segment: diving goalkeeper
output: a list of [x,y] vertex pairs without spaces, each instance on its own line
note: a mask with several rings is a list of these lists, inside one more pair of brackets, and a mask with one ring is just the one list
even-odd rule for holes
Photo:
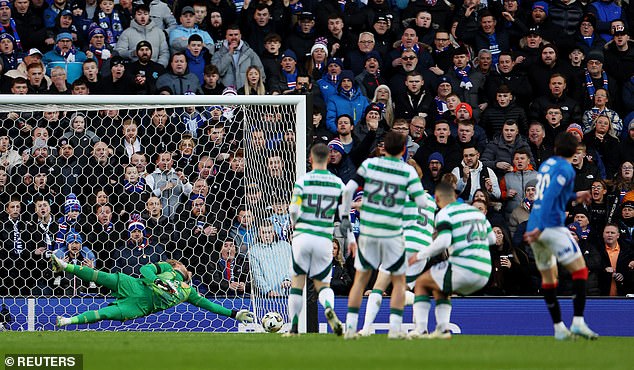
[[94,282],[111,290],[116,300],[107,306],[98,310],[88,311],[70,318],[58,317],[56,325],[60,327],[71,324],[87,324],[105,320],[112,320],[123,321],[145,316],[173,307],[183,302],[187,302],[217,314],[233,318],[242,322],[254,322],[254,314],[246,309],[238,310],[231,310],[220,305],[216,304],[201,296],[188,284],[191,279],[191,272],[180,262],[175,260],[143,265],[140,270],[142,278],[135,278],[123,273],[108,273],[77,265],[70,264],[52,255],[53,272],[60,272],[64,271],[74,275],[85,281]]

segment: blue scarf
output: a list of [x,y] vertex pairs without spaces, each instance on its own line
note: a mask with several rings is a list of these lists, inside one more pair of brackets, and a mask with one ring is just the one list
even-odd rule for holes
[[22,58],[19,58],[17,53],[18,52],[14,51],[10,54],[2,54],[2,57],[4,66],[4,70],[8,71],[11,70],[16,69],[21,62],[22,62]]
[[135,184],[131,183],[127,180],[124,180],[124,187],[127,193],[141,193],[144,191],[145,187],[145,180],[144,178],[140,178],[138,182]]
[[301,13],[303,10],[303,5],[302,3],[298,1],[296,4],[290,4],[289,6],[292,14],[295,15]]
[[340,7],[340,11],[343,13],[345,9],[346,1],[347,0],[338,0],[338,3]]
[[[596,90],[593,83],[592,78],[587,69],[586,68],[585,74],[586,84],[586,88],[590,99],[593,99],[595,94]],[[608,79],[607,75],[605,71],[603,71],[602,74],[603,83],[603,87],[607,92],[608,88]]]
[[[20,38],[18,32],[17,34],[17,29],[16,24],[13,18],[11,18],[10,21],[10,26],[13,32],[13,36],[15,41],[17,51],[23,51],[22,46]],[[5,33],[9,33],[1,24],[0,27],[0,34]]]
[[118,11],[114,10],[112,12],[110,15],[105,14],[101,9],[98,13],[99,26],[106,31],[107,43],[114,47],[117,41],[123,30]]
[[288,90],[295,90],[296,86],[296,81],[298,73],[296,68],[294,73],[291,74],[283,70],[282,71],[282,72],[286,78],[288,88],[290,89]]
[[[411,48],[414,52],[418,55],[418,54],[420,50],[420,46],[418,44],[414,44]],[[410,48],[405,47],[402,43],[400,47],[402,53],[402,51],[404,51]]]
[[492,55],[492,62],[495,66],[498,63],[499,55],[501,52],[499,45],[497,41],[495,33],[488,35],[489,45],[489,49]]
[[460,87],[464,88],[468,90],[473,87],[473,85],[469,78],[468,73],[470,72],[471,68],[468,64],[464,69],[461,70],[454,66],[454,71],[457,76],[457,77],[461,79]]
[[351,99],[355,92],[355,88],[353,87],[349,89],[351,90],[346,91],[345,89],[341,88],[340,90],[342,95],[349,99]]
[[74,60],[68,60],[68,57],[72,55],[72,56],[76,55],[76,50],[74,46],[70,48],[68,52],[64,53],[57,45],[55,46],[54,47],[54,51],[60,55],[68,62],[73,62],[75,61],[73,57],[72,59]]
[[446,102],[442,100],[437,96],[434,99],[437,109],[437,118],[440,118],[448,109]]

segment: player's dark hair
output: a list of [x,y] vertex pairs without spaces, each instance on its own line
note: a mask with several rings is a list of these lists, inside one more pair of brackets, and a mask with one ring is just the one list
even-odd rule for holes
[[407,142],[407,136],[395,131],[389,131],[384,137],[384,147],[387,153],[391,155],[396,156],[400,154],[404,149]]
[[555,140],[554,154],[566,158],[570,158],[576,153],[579,142],[577,138],[568,132],[564,132],[559,134]]
[[311,147],[311,153],[313,160],[319,163],[323,163],[327,161],[329,157],[329,149],[327,145],[323,143],[317,143]]
[[435,190],[435,195],[437,196],[439,195],[443,197],[455,197],[455,191],[452,185],[448,183],[444,182],[441,182],[436,185]]

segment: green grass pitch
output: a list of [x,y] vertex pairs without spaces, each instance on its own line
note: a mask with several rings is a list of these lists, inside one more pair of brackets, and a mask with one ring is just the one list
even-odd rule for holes
[[616,337],[602,337],[596,341],[581,340],[557,343],[552,337],[455,335],[451,340],[388,340],[384,334],[347,342],[333,335],[307,334],[294,338],[283,338],[278,334],[237,334],[142,332],[59,331],[55,332],[0,332],[0,355],[11,353],[83,353],[85,370],[100,369],[214,369],[223,370],[252,369],[291,369],[304,370],[345,369],[384,369],[388,370],[405,369],[567,369],[631,369],[631,350],[634,346],[634,338]]

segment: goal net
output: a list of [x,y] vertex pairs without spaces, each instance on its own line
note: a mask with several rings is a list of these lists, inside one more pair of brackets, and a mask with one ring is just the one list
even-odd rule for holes
[[[295,177],[306,172],[306,105],[304,96],[14,96],[0,96],[0,194],[3,212],[0,257],[0,330],[53,330],[56,316],[68,317],[104,307],[113,301],[109,290],[67,274],[53,273],[48,262],[51,253],[72,263],[104,271],[140,277],[140,266],[174,258],[184,263],[193,274],[192,285],[203,296],[230,309],[251,309],[259,321],[269,310],[281,313],[287,323],[287,298],[290,286],[291,249],[288,207]],[[166,311],[123,323],[106,321],[78,327],[98,330],[259,331],[259,323],[238,326],[235,320],[210,313],[185,303]]]

